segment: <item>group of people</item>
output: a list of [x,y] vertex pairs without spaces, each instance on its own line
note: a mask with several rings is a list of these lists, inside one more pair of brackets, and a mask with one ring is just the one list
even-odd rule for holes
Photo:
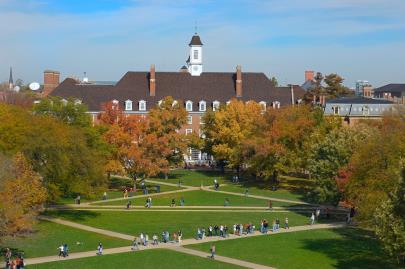
[[[177,231],[179,232],[174,232],[172,235],[172,239],[171,241],[170,234],[168,231],[163,231],[161,237],[160,243],[168,243],[170,242],[182,244],[181,243],[183,235],[181,230]],[[139,245],[147,247],[150,239],[148,234],[142,233],[138,236],[140,237],[135,237],[132,243],[131,249],[134,250],[139,250]],[[159,239],[158,235],[154,234],[153,233],[152,240],[152,245],[158,245],[159,243]]]
[[[267,233],[269,230],[269,222],[265,219],[263,219],[260,224],[260,232],[263,233]],[[279,231],[280,227],[280,220],[281,219],[277,218],[273,220],[272,225],[271,231],[274,232],[275,232]],[[289,220],[287,216],[284,221],[284,229],[289,229]]]
[[[184,197],[181,197],[179,201],[179,205],[182,206],[186,205],[185,204],[185,200]],[[174,198],[172,198],[170,205],[170,207],[176,207],[176,199]]]
[[58,248],[59,252],[59,255],[57,256],[61,257],[65,257],[69,256],[69,249],[67,244],[65,243],[61,244]]
[[8,248],[6,248],[5,255],[5,269],[24,269],[25,267],[24,259],[22,254],[18,254],[15,259],[12,259],[13,255],[11,250]]

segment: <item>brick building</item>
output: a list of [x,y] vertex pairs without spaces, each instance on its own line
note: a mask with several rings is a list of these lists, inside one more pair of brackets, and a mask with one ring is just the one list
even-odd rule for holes
[[[95,120],[101,111],[102,104],[111,101],[117,102],[126,114],[147,114],[149,109],[153,107],[166,96],[171,96],[178,102],[183,104],[188,113],[188,122],[181,131],[187,134],[192,132],[200,134],[201,117],[209,109],[218,109],[221,104],[225,104],[233,99],[248,101],[252,100],[261,104],[265,108],[277,108],[299,102],[305,93],[300,86],[282,87],[274,87],[268,77],[263,73],[242,72],[241,66],[237,66],[235,72],[203,72],[203,45],[199,36],[195,34],[189,43],[190,53],[186,63],[178,72],[157,72],[153,64],[147,72],[127,72],[118,82],[111,84],[89,83],[87,79],[82,81],[75,79],[67,78],[59,85],[59,73],[54,71],[45,71],[44,76],[44,96],[49,94],[65,98],[74,97],[88,106],[89,112]],[[192,152],[189,157],[193,160],[201,160],[204,156],[199,152]]]

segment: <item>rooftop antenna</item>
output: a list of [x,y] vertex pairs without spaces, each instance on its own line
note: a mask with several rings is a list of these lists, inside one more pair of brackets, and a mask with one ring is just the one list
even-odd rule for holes
[[197,21],[195,21],[195,33],[197,36]]

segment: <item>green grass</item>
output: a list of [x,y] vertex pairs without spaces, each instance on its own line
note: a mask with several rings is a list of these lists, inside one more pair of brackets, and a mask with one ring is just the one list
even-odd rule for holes
[[[111,190],[107,192],[107,199],[123,198],[123,192],[121,191],[113,191]],[[75,202],[75,198],[77,197],[63,197],[58,200],[57,204],[74,204]],[[182,188],[171,186],[164,185],[160,185],[160,191],[161,193],[182,189]],[[102,195],[99,197],[97,197],[93,199],[89,199],[85,197],[84,196],[81,200],[82,203],[87,202],[93,202],[102,200]],[[152,184],[148,183],[146,185],[149,193],[156,193],[156,188],[154,187],[158,184]],[[129,195],[138,196],[143,195],[143,193],[141,189],[136,189],[138,190],[134,193],[130,193]]]
[[270,221],[278,217],[282,221],[288,215],[291,226],[303,225],[308,223],[308,217],[295,213],[288,212],[284,213],[268,212],[200,212],[196,211],[178,212],[135,211],[137,210],[125,211],[78,211],[62,210],[58,211],[50,211],[46,214],[94,227],[119,232],[130,235],[138,235],[142,232],[152,235],[156,233],[159,237],[163,231],[167,230],[172,233],[181,229],[185,238],[191,238],[196,236],[197,227],[206,228],[210,225],[221,224],[230,226],[236,223],[242,224],[251,222],[258,227],[261,219],[265,218]]
[[225,183],[229,181],[230,174],[223,174],[218,171],[211,171],[209,170],[205,171],[189,170],[180,169],[176,170],[171,170],[167,180],[161,177],[157,178],[150,178],[153,180],[171,183],[178,184],[179,180],[183,185],[192,186],[208,186],[213,185],[214,179],[217,179],[220,184]]
[[[306,231],[257,237],[226,241],[221,241],[216,243],[217,254],[274,267],[280,269],[367,269],[386,269],[403,268],[396,265],[392,260],[388,259],[377,240],[368,232],[358,229],[336,229],[334,230],[320,230]],[[205,242],[204,244],[192,245],[186,247],[204,251],[208,251],[210,244]]]
[[79,268],[84,269],[100,269],[104,268],[135,269],[166,269],[170,268],[197,269],[240,269],[244,268],[209,259],[202,258],[164,249],[156,250],[150,250],[137,252],[118,254],[109,255],[57,262],[27,266],[28,269],[75,269]]
[[[15,250],[15,252],[19,252],[23,251],[25,253],[25,257],[36,257],[41,256],[58,255],[57,247],[63,243],[67,243],[71,252],[78,252],[96,249],[99,242],[103,242],[106,248],[116,247],[130,245],[130,241],[123,240],[75,229],[67,226],[61,225],[46,221],[42,221],[34,226],[34,232],[24,237],[5,238],[5,240],[1,242],[0,249],[3,248],[8,247]],[[76,242],[80,242],[81,244],[77,246]]]
[[[172,199],[175,199],[177,205],[180,205],[180,200],[183,196],[186,206],[224,206],[225,197],[229,199],[229,206],[257,206],[268,207],[268,201],[266,200],[247,197],[235,195],[231,195],[218,192],[213,192],[198,190],[193,191],[181,192],[180,193],[164,194],[157,196],[152,197],[152,204],[162,206],[170,206]],[[114,201],[102,203],[98,203],[98,205],[124,205],[128,202],[125,200],[123,201]],[[138,198],[130,200],[132,205],[145,205],[147,199],[140,199]],[[272,206],[287,206],[292,204],[282,202],[278,202],[274,201]]]

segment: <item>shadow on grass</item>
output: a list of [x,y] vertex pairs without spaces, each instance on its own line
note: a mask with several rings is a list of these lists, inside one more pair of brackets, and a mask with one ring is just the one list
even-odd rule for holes
[[86,210],[81,211],[77,210],[58,210],[56,211],[45,211],[44,215],[53,217],[58,218],[60,218],[72,221],[81,221],[89,219],[99,217],[100,213],[92,211]]
[[371,232],[359,229],[351,228],[347,229],[335,229],[334,231],[343,238],[337,239],[320,239],[304,240],[304,249],[310,250],[324,254],[337,261],[335,268],[338,269],[358,269],[362,268],[373,269],[395,269],[404,268],[397,264],[394,260],[390,259],[386,253],[383,250],[381,245]]

